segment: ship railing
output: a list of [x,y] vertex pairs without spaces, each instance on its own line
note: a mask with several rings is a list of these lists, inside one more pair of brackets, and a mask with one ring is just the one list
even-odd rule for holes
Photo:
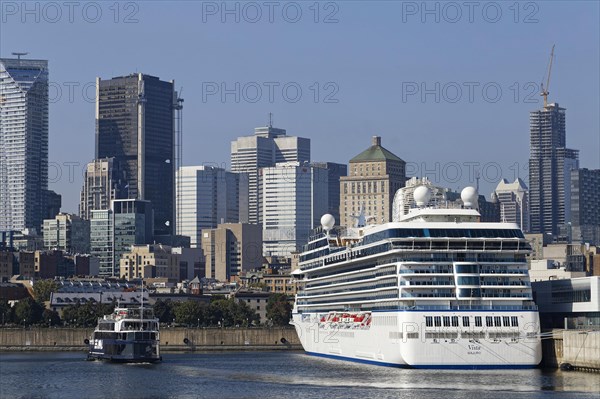
[[383,274],[372,273],[359,276],[351,278],[340,278],[333,281],[329,281],[318,283],[307,283],[305,289],[310,290],[321,287],[335,286],[339,286],[350,283],[360,281],[367,282],[371,281],[375,281],[390,278],[395,278],[395,270],[393,273]]
[[520,294],[488,294],[482,293],[481,298],[511,298],[530,299],[531,301],[531,294],[527,293]]
[[528,270],[524,269],[496,269],[484,268],[480,270],[480,274],[528,274]]
[[[528,311],[538,311],[538,307],[534,305],[455,305],[451,306],[447,305],[423,305],[405,306],[389,305],[375,308],[369,308],[361,307],[360,311],[375,311],[379,309],[403,311],[429,311],[433,310],[446,311]],[[300,314],[302,311],[319,312],[326,312],[334,310],[339,311],[345,311],[345,308],[335,309],[328,307],[327,308],[299,309]]]
[[402,298],[454,298],[456,297],[455,293],[451,292],[445,293],[432,293],[414,294],[410,293],[402,292],[400,296]]
[[376,284],[361,286],[354,286],[350,288],[346,288],[339,290],[328,291],[318,292],[314,292],[312,291],[307,293],[305,292],[296,294],[299,297],[317,297],[323,295],[343,294],[355,292],[359,293],[364,291],[368,291],[375,290],[383,288],[394,287],[396,286],[396,281],[388,283],[382,284]]
[[460,259],[457,258],[450,255],[446,256],[437,253],[432,256],[428,255],[423,256],[418,254],[405,257],[390,257],[381,259],[377,261],[377,264],[392,264],[397,263],[420,262],[432,263],[439,262],[451,263],[452,262],[470,262],[487,263],[518,264],[525,264],[526,262],[525,258],[519,260],[505,257],[487,256],[480,254],[468,254]]
[[499,281],[493,282],[494,281],[490,282],[483,281],[479,284],[482,286],[507,286],[526,287],[530,287],[532,283],[524,281],[520,282],[497,282]]
[[519,310],[534,311],[538,310],[537,306],[533,305],[470,305],[466,304],[464,305],[417,305],[408,307],[404,307],[404,309],[415,310],[456,310],[460,311],[481,310],[494,310],[492,311],[513,310],[511,311]]
[[296,303],[299,305],[313,305],[328,304],[332,306],[337,305],[345,305],[349,302],[379,301],[389,299],[394,299],[398,298],[398,293],[392,293],[390,294],[377,294],[377,296],[359,296],[347,298],[341,298],[331,297],[325,300],[313,300],[309,301],[304,299],[298,299]]
[[421,281],[405,280],[401,280],[399,284],[399,285],[404,286],[409,286],[413,287],[418,286],[453,286],[455,285],[454,281]]
[[431,268],[433,269],[400,269],[399,274],[453,274],[453,270],[451,268],[449,269],[437,269]]
[[504,239],[499,238],[473,239],[467,240],[447,238],[416,238],[405,240],[391,239],[392,249],[404,251],[442,251],[446,252],[457,251],[462,251],[485,252],[491,251],[510,252],[531,252],[531,247],[527,245],[520,246],[518,242],[512,241],[507,242],[505,237]]

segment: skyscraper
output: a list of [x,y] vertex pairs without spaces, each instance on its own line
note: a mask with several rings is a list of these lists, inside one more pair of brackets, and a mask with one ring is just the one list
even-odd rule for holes
[[600,245],[600,169],[592,170],[584,168],[571,171],[571,184],[570,221],[572,225],[572,237],[574,242],[586,242],[595,245]]
[[231,143],[231,168],[232,172],[248,173],[248,220],[239,221],[257,224],[262,223],[261,207],[260,174],[260,168],[273,166],[277,163],[288,162],[310,162],[310,139],[291,136],[286,136],[286,130],[270,126],[255,128],[255,135],[240,137]]
[[125,171],[129,198],[151,201],[154,211],[154,234],[159,235],[171,235],[175,232],[174,199],[175,149],[174,111],[176,106],[176,94],[174,90],[174,82],[162,82],[159,78],[139,73],[106,80],[97,79],[96,124],[96,159],[113,157]]
[[558,235],[560,226],[567,222],[570,197],[570,170],[578,168],[578,150],[566,149],[565,108],[561,108],[558,103],[552,103],[539,110],[530,113],[530,157],[529,161],[530,225],[531,233],[545,233]]
[[347,164],[342,164],[330,162],[312,162],[311,165],[317,167],[326,169],[327,173],[328,189],[328,206],[327,213],[331,214],[335,219],[338,224],[340,220],[340,180],[342,176],[347,176]]
[[49,105],[48,84],[48,61],[21,59],[20,54],[18,59],[0,59],[0,231],[21,230],[34,227],[39,233],[46,211],[46,202],[48,182],[48,109]]
[[153,233],[153,206],[149,201],[135,200],[116,200],[112,202],[113,232],[113,257],[115,274],[118,275],[121,255],[129,251],[132,245],[147,244],[152,243]]
[[245,174],[228,172],[221,168],[210,166],[183,166],[177,172],[177,186],[176,191],[179,202],[181,208],[178,213],[177,228],[177,234],[190,237],[192,247],[199,247],[201,243],[201,230],[215,228],[221,223],[238,223],[240,216],[240,209],[248,206],[247,197],[247,186],[244,182]]
[[405,161],[383,147],[379,136],[373,136],[371,146],[350,160],[349,176],[341,177],[340,198],[340,225],[348,227],[354,226],[353,215],[358,215],[362,208],[370,219],[366,222],[378,224],[391,221],[394,195],[399,188],[404,187],[406,179],[405,172]]
[[91,254],[100,260],[100,266],[99,275],[104,276],[118,276],[121,255],[129,251],[132,245],[147,244],[152,243],[153,221],[152,204],[148,201],[127,199],[112,201],[110,210],[91,210],[90,237]]
[[72,214],[60,213],[53,218],[44,220],[43,231],[44,248],[48,250],[59,250],[73,254],[87,254],[90,250],[90,222]]
[[81,218],[89,220],[91,217],[91,211],[109,209],[113,199],[124,199],[128,198],[127,181],[124,170],[120,168],[118,162],[113,158],[105,158],[103,159],[97,159],[87,164],[84,177],[84,184],[81,193],[79,212]]
[[506,179],[501,180],[493,193],[496,197],[500,208],[500,220],[503,222],[516,223],[525,232],[529,232],[529,218],[528,195],[527,185],[518,177],[513,183],[509,183]]
[[326,168],[315,167],[307,163],[289,162],[287,163],[278,163],[274,166],[262,169],[262,192],[264,197],[262,202],[263,212],[263,255],[268,256],[290,256],[292,252],[300,251],[302,246],[307,243],[311,229],[320,225],[320,217],[328,211],[328,177]]
[[215,229],[206,229],[202,230],[202,246],[205,257],[205,276],[199,276],[202,277],[213,278],[222,281],[227,281],[234,275],[240,275],[241,271],[256,270],[262,267],[263,258],[262,255],[262,227],[254,224],[230,223],[220,224]]
[[103,210],[90,210],[90,254],[99,260],[99,275],[107,277],[116,276],[113,254],[114,245],[113,240],[113,212],[110,208]]

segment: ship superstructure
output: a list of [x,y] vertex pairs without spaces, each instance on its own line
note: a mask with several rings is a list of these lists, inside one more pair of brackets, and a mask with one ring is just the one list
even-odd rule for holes
[[380,225],[359,227],[345,230],[335,228],[331,215],[322,217],[322,226],[310,239],[300,256],[298,269],[293,272],[300,285],[293,313],[293,321],[305,350],[311,354],[394,366],[474,368],[512,368],[535,367],[541,360],[538,311],[533,301],[526,257],[532,249],[517,225],[506,223],[481,223],[476,207],[478,194],[469,186],[461,193],[462,205],[431,203],[431,193],[429,187],[421,186],[414,190],[414,207],[396,221]]

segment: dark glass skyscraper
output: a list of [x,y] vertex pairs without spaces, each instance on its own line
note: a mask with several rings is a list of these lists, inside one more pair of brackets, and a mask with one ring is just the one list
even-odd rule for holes
[[129,198],[151,201],[154,212],[154,235],[173,235],[175,222],[174,211],[175,143],[174,120],[174,103],[175,99],[174,82],[165,82],[158,78],[140,73],[106,80],[97,79],[96,124],[96,159],[112,157],[125,169]]
[[530,228],[532,233],[546,233],[558,236],[560,227],[567,221],[570,207],[570,170],[578,168],[578,150],[566,149],[565,109],[555,103],[546,105],[543,109],[530,112],[530,148],[529,171],[530,209]]
[[327,212],[335,217],[336,223],[339,223],[340,219],[340,180],[342,176],[347,176],[347,164],[342,164],[330,162],[314,162],[310,165],[328,170],[327,171],[328,181],[328,208]]
[[600,169],[592,170],[584,168],[571,171],[571,210],[570,215],[572,226],[572,236],[574,242],[590,243],[594,245],[600,245]]

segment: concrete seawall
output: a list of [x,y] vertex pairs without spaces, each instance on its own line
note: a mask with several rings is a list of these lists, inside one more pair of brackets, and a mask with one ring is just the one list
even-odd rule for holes
[[574,368],[579,370],[600,372],[600,331],[565,331],[563,334],[563,363],[570,363]]
[[[161,351],[224,350],[291,349],[302,349],[294,328],[243,328],[227,329],[209,328],[205,329],[183,328],[166,328],[161,330]],[[0,350],[22,351],[27,350],[37,351],[52,350],[58,351],[71,350],[88,350],[83,341],[91,336],[93,329],[75,328],[40,328],[36,329],[2,328],[0,332]]]
[[542,346],[543,354],[542,367],[557,368],[563,365],[567,364],[571,366],[576,370],[595,372],[600,372],[600,331],[554,330],[551,338],[546,338],[542,340]]

